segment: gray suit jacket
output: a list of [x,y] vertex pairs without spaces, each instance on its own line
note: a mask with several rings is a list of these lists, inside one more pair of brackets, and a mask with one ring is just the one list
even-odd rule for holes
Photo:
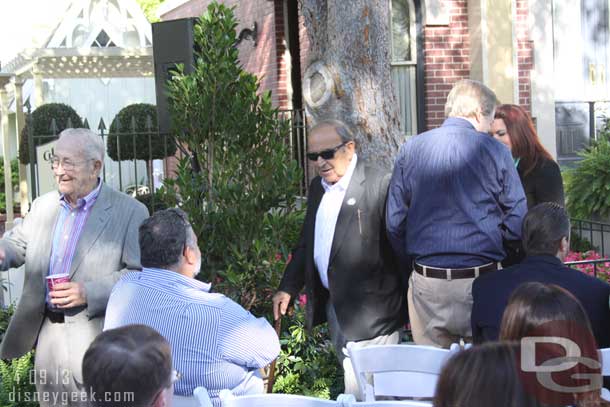
[[[70,345],[78,366],[88,345],[102,329],[106,305],[113,285],[127,269],[141,269],[138,230],[141,223],[148,215],[146,207],[134,199],[103,184],[99,196],[87,220],[78,242],[70,270],[71,281],[84,283],[87,296],[87,305],[65,310],[65,327],[70,330],[70,338],[76,342]],[[0,346],[0,358],[7,359],[19,357],[31,350],[35,346],[44,317],[46,288],[45,278],[49,268],[53,231],[60,206],[59,193],[54,191],[37,198],[34,202],[31,209],[21,224],[16,227],[8,237],[0,240],[0,247],[6,251],[5,261],[0,264],[0,269],[7,269],[25,264],[25,277],[23,293]]]

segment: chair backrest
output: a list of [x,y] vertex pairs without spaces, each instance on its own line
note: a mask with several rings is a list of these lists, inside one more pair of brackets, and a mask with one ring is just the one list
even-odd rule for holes
[[458,350],[459,346],[454,347],[450,350],[426,346],[401,344],[397,345],[375,345],[363,347],[358,347],[356,343],[350,342],[347,347],[352,366],[365,401],[375,401],[377,396],[416,397],[433,397],[439,375],[444,364],[449,357]]
[[599,357],[600,363],[601,361],[602,367],[601,372],[602,376],[610,376],[610,348],[601,348],[603,349],[598,349]]
[[199,407],[213,407],[213,405],[209,396],[207,389],[203,387],[196,387],[193,392],[194,398],[198,401],[199,405]]
[[343,401],[326,400],[317,398],[297,395],[279,394],[263,394],[251,395],[235,396],[228,390],[222,390],[219,394],[222,407],[348,407],[348,403]]
[[431,407],[433,406],[432,402],[419,401],[405,400],[399,401],[387,401],[355,402],[349,404],[349,407]]
[[174,395],[172,401],[172,406],[175,407],[200,407],[200,405],[196,398],[191,396],[189,396],[191,397]]

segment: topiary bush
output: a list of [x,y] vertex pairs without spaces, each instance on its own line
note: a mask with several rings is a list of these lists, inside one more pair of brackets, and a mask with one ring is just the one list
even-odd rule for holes
[[[83,123],[80,117],[73,108],[65,104],[59,103],[49,103],[40,106],[31,113],[31,117],[26,117],[26,123],[20,135],[19,159],[22,164],[26,165],[30,163],[28,134],[30,125],[33,126],[34,144],[35,147],[49,142],[55,139],[60,132],[69,127],[76,128],[83,127]],[[56,129],[55,136],[51,130],[52,119],[55,119]]]
[[109,157],[115,161],[136,159],[148,161],[150,159],[162,159],[169,156],[173,156],[176,152],[176,148],[175,144],[165,137],[159,136],[157,132],[157,114],[155,105],[143,103],[137,103],[126,106],[117,113],[110,126],[107,139],[107,150]]
[[[4,164],[3,160],[0,160],[0,213],[6,213],[6,196],[4,180]],[[14,191],[18,191],[19,185],[19,164],[17,159],[13,159],[11,162],[11,179]],[[15,213],[19,212],[19,202],[13,202],[13,210]]]
[[565,176],[567,199],[567,209],[572,217],[582,219],[607,219],[610,215],[610,142],[606,136],[601,137],[598,142],[579,154],[583,158],[575,168],[565,172]]

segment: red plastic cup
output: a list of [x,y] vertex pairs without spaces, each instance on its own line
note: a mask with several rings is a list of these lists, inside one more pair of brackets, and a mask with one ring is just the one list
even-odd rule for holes
[[49,291],[54,291],[55,289],[54,287],[58,284],[63,283],[70,282],[70,278],[69,274],[55,274],[46,277],[47,284]]

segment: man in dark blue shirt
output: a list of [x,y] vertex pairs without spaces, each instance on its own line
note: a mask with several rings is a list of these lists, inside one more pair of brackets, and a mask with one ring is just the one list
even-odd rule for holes
[[503,240],[520,240],[520,226],[527,209],[525,196],[509,150],[487,134],[494,116],[497,100],[493,91],[477,81],[465,80],[457,82],[449,94],[445,108],[447,118],[442,126],[409,139],[403,146],[396,161],[390,185],[387,206],[387,228],[391,244],[398,256],[416,271],[410,276],[408,293],[409,315],[415,343],[446,347],[462,338],[471,340],[470,314],[472,306],[471,285],[476,276],[497,269],[499,263],[505,256]]

